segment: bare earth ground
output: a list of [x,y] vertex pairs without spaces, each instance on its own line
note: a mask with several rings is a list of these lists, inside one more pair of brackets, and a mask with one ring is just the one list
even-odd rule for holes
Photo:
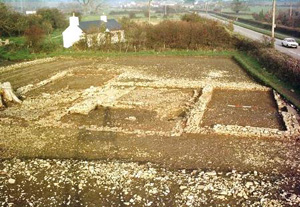
[[299,134],[299,118],[293,109],[269,89],[254,82],[233,60],[225,58],[183,57],[122,57],[105,59],[74,59],[60,58],[13,68],[0,68],[0,82],[10,81],[23,99],[22,105],[13,105],[0,112],[0,206],[176,206],[300,206],[300,144],[296,141]]

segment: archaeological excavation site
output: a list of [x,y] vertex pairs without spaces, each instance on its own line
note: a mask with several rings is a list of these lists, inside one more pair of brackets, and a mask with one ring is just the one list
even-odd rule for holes
[[299,111],[272,88],[263,85],[252,78],[232,59],[228,57],[156,56],[129,56],[127,57],[93,58],[50,58],[21,63],[0,68],[0,206],[24,207],[29,206],[171,206],[296,206],[300,205],[300,141]]

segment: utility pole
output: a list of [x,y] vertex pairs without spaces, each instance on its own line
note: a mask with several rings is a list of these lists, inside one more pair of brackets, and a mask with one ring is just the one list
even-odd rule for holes
[[292,6],[292,2],[290,2],[290,9],[289,14],[290,20],[292,17],[292,10],[293,10]]
[[20,3],[21,7],[21,11],[24,15],[24,9],[23,0],[21,0],[21,5]]
[[273,0],[272,15],[272,42],[273,40],[275,44],[275,31],[276,23],[275,25],[276,10],[276,0]]
[[151,21],[151,4],[152,0],[149,0],[148,5],[148,17],[149,19],[148,20],[150,25]]

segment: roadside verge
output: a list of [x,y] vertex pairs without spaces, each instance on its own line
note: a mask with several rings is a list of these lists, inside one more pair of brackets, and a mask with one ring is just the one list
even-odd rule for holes
[[299,89],[294,88],[289,84],[280,80],[274,75],[270,73],[263,69],[255,59],[240,53],[241,54],[237,54],[233,55],[233,59],[249,74],[256,80],[263,84],[271,87],[275,90],[296,107],[300,110],[300,93]]

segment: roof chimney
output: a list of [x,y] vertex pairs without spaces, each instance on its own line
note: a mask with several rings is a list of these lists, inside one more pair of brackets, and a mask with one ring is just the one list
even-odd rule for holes
[[79,24],[79,18],[75,16],[74,12],[72,17],[69,17],[70,26],[78,26]]
[[107,16],[103,14],[100,18],[101,21],[106,22],[107,22]]

